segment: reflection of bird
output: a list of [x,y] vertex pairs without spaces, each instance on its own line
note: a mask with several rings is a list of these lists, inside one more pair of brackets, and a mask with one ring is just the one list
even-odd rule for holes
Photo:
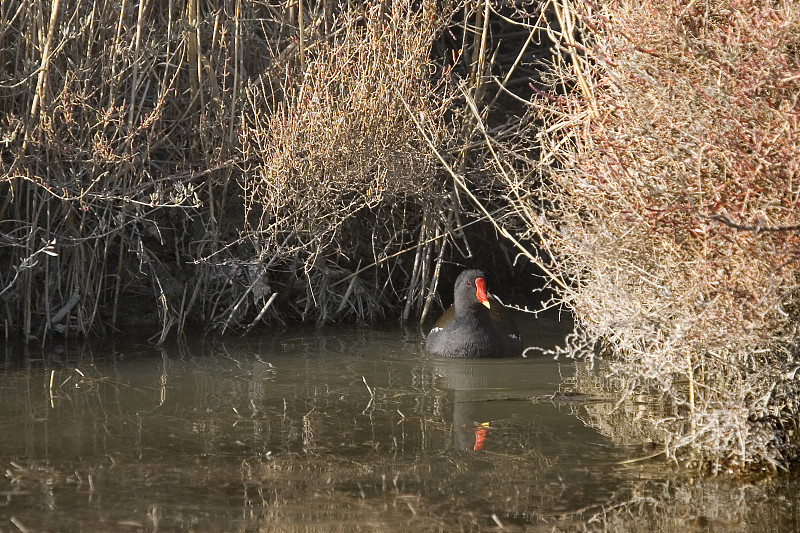
[[475,443],[473,447],[473,451],[481,451],[483,448],[488,427],[490,426],[490,422],[484,422],[476,425],[475,432]]
[[519,355],[522,349],[522,341],[515,324],[500,302],[486,291],[484,275],[481,270],[468,270],[461,273],[457,278],[454,289],[454,303],[434,325],[427,338],[426,349],[437,355],[459,358],[485,358],[508,357]]

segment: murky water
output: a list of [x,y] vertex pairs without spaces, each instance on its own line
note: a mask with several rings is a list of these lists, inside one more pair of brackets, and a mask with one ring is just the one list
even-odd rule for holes
[[[568,389],[577,369],[575,363],[544,358],[486,361],[453,361],[430,358],[422,350],[422,334],[390,325],[381,329],[350,327],[287,331],[258,337],[192,341],[159,350],[142,342],[62,348],[46,353],[25,353],[4,347],[5,367],[0,376],[0,463],[6,475],[0,484],[0,531],[476,531],[480,530],[741,531],[796,531],[800,522],[797,481],[790,476],[747,481],[672,475],[659,459],[632,461],[647,455],[640,442],[622,445],[597,431],[597,405],[578,398],[549,401],[548,397]],[[571,324],[545,319],[524,323],[525,340],[547,348],[563,338]]]

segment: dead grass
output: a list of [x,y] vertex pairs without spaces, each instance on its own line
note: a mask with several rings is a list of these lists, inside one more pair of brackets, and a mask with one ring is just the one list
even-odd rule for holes
[[[161,338],[176,326],[180,330],[197,302],[196,294],[182,282],[197,271],[185,260],[220,230],[220,221],[214,216],[224,205],[221,182],[230,172],[226,139],[209,126],[209,116],[220,122],[236,108],[213,98],[221,80],[232,78],[230,57],[240,52],[244,42],[230,37],[242,17],[222,10],[201,14],[196,3],[166,2],[163,12],[141,4],[80,1],[70,4],[6,2],[0,11],[0,59],[3,69],[0,97],[3,155],[0,165],[0,245],[3,249],[0,300],[5,334],[46,341],[50,335],[103,335],[132,319],[134,324],[161,323]],[[215,72],[200,74],[187,66],[191,62],[220,65]],[[202,38],[207,45],[200,54],[196,41]]]
[[[437,161],[416,123],[423,122],[436,147],[447,147],[453,137],[443,121],[448,108],[448,78],[431,76],[430,48],[444,20],[426,3],[420,10],[402,1],[349,7],[337,20],[338,30],[334,36],[307,42],[305,61],[288,63],[279,77],[281,101],[272,109],[275,88],[255,85],[248,89],[245,126],[241,132],[242,185],[246,200],[247,240],[254,245],[256,262],[284,265],[311,280],[307,293],[294,302],[301,317],[313,312],[320,322],[350,314],[364,320],[374,320],[386,306],[380,285],[393,278],[386,263],[396,252],[426,244],[425,222],[440,216],[428,214],[443,204],[438,193],[442,188]],[[367,287],[356,273],[357,269],[378,264],[377,275],[368,274]],[[410,227],[423,225],[419,238]]]
[[[183,335],[188,325],[200,325],[222,332],[297,320],[324,322],[352,319],[370,322],[387,314],[424,319],[434,306],[441,265],[474,253],[466,228],[487,215],[453,192],[457,182],[443,168],[458,167],[461,181],[474,159],[472,114],[464,110],[463,99],[480,97],[488,62],[488,3],[465,6],[427,2],[307,3],[220,2],[104,3],[82,0],[70,4],[5,2],[0,10],[0,104],[2,125],[0,171],[0,318],[5,335],[46,342],[52,335],[90,336],[147,328],[157,343],[172,334]],[[482,191],[491,191],[494,175],[479,172],[468,179]],[[442,48],[441,36],[456,31],[461,38]]]

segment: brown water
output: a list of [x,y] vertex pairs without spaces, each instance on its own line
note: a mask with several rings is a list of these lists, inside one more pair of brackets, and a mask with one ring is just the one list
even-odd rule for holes
[[[393,326],[371,329],[347,326],[321,330],[293,330],[257,337],[202,340],[157,349],[143,342],[63,347],[42,354],[4,347],[5,366],[0,375],[0,464],[6,474],[0,485],[0,531],[557,531],[590,530],[633,531],[796,531],[800,522],[796,480],[790,476],[748,481],[671,474],[661,458],[633,461],[648,454],[639,443],[618,444],[622,439],[598,433],[598,404],[584,398],[559,395],[574,383],[576,363],[542,358],[487,361],[455,361],[430,358],[422,350],[421,332]],[[564,337],[571,324],[548,319],[525,322],[526,341],[548,348]]]

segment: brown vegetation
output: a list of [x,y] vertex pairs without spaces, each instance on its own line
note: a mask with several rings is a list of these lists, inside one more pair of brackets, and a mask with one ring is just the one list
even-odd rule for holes
[[[486,61],[488,6],[393,2],[265,5],[259,2],[100,3],[82,0],[67,8],[59,1],[39,3],[5,2],[0,13],[0,99],[3,153],[0,169],[0,311],[6,334],[45,341],[51,334],[92,335],[158,324],[157,341],[184,329],[187,322],[243,331],[265,321],[374,319],[388,312],[423,318],[430,310],[442,262],[472,250],[463,229],[475,220],[469,203],[451,195],[453,184],[442,165],[468,167],[471,114],[451,105],[454,97],[474,99]],[[434,44],[459,13],[462,39],[451,47]],[[479,173],[471,178],[487,188],[492,176]]]
[[276,88],[262,85],[248,86],[241,140],[241,184],[245,194],[246,238],[254,244],[258,262],[265,271],[273,265],[285,265],[312,281],[295,303],[303,317],[314,310],[319,320],[338,318],[347,311],[361,319],[372,320],[387,306],[380,285],[392,277],[381,264],[382,275],[366,275],[375,281],[374,287],[353,273],[358,269],[386,262],[392,254],[413,247],[420,221],[439,201],[438,161],[425,140],[427,134],[437,146],[444,147],[451,136],[443,123],[448,85],[446,79],[437,87],[429,72],[431,46],[442,21],[425,7],[417,12],[398,5],[386,12],[382,3],[346,11],[337,20],[342,33],[308,47],[304,61],[289,65],[273,79],[282,98],[274,107]]
[[761,465],[784,466],[795,457],[798,403],[797,346],[800,317],[800,121],[800,53],[800,9],[796,3],[747,1],[683,3],[657,0],[639,4],[613,3],[594,8],[553,2],[562,19],[588,30],[577,43],[573,33],[561,35],[564,53],[555,63],[553,86],[572,88],[564,94],[555,91],[536,107],[549,126],[540,133],[543,188],[535,195],[539,203],[520,203],[554,261],[549,267],[582,328],[571,350],[591,356],[601,339],[615,360],[610,369],[621,378],[622,392],[630,397],[642,390],[658,389],[673,415],[654,420],[654,438],[666,445],[666,453],[716,468]]

